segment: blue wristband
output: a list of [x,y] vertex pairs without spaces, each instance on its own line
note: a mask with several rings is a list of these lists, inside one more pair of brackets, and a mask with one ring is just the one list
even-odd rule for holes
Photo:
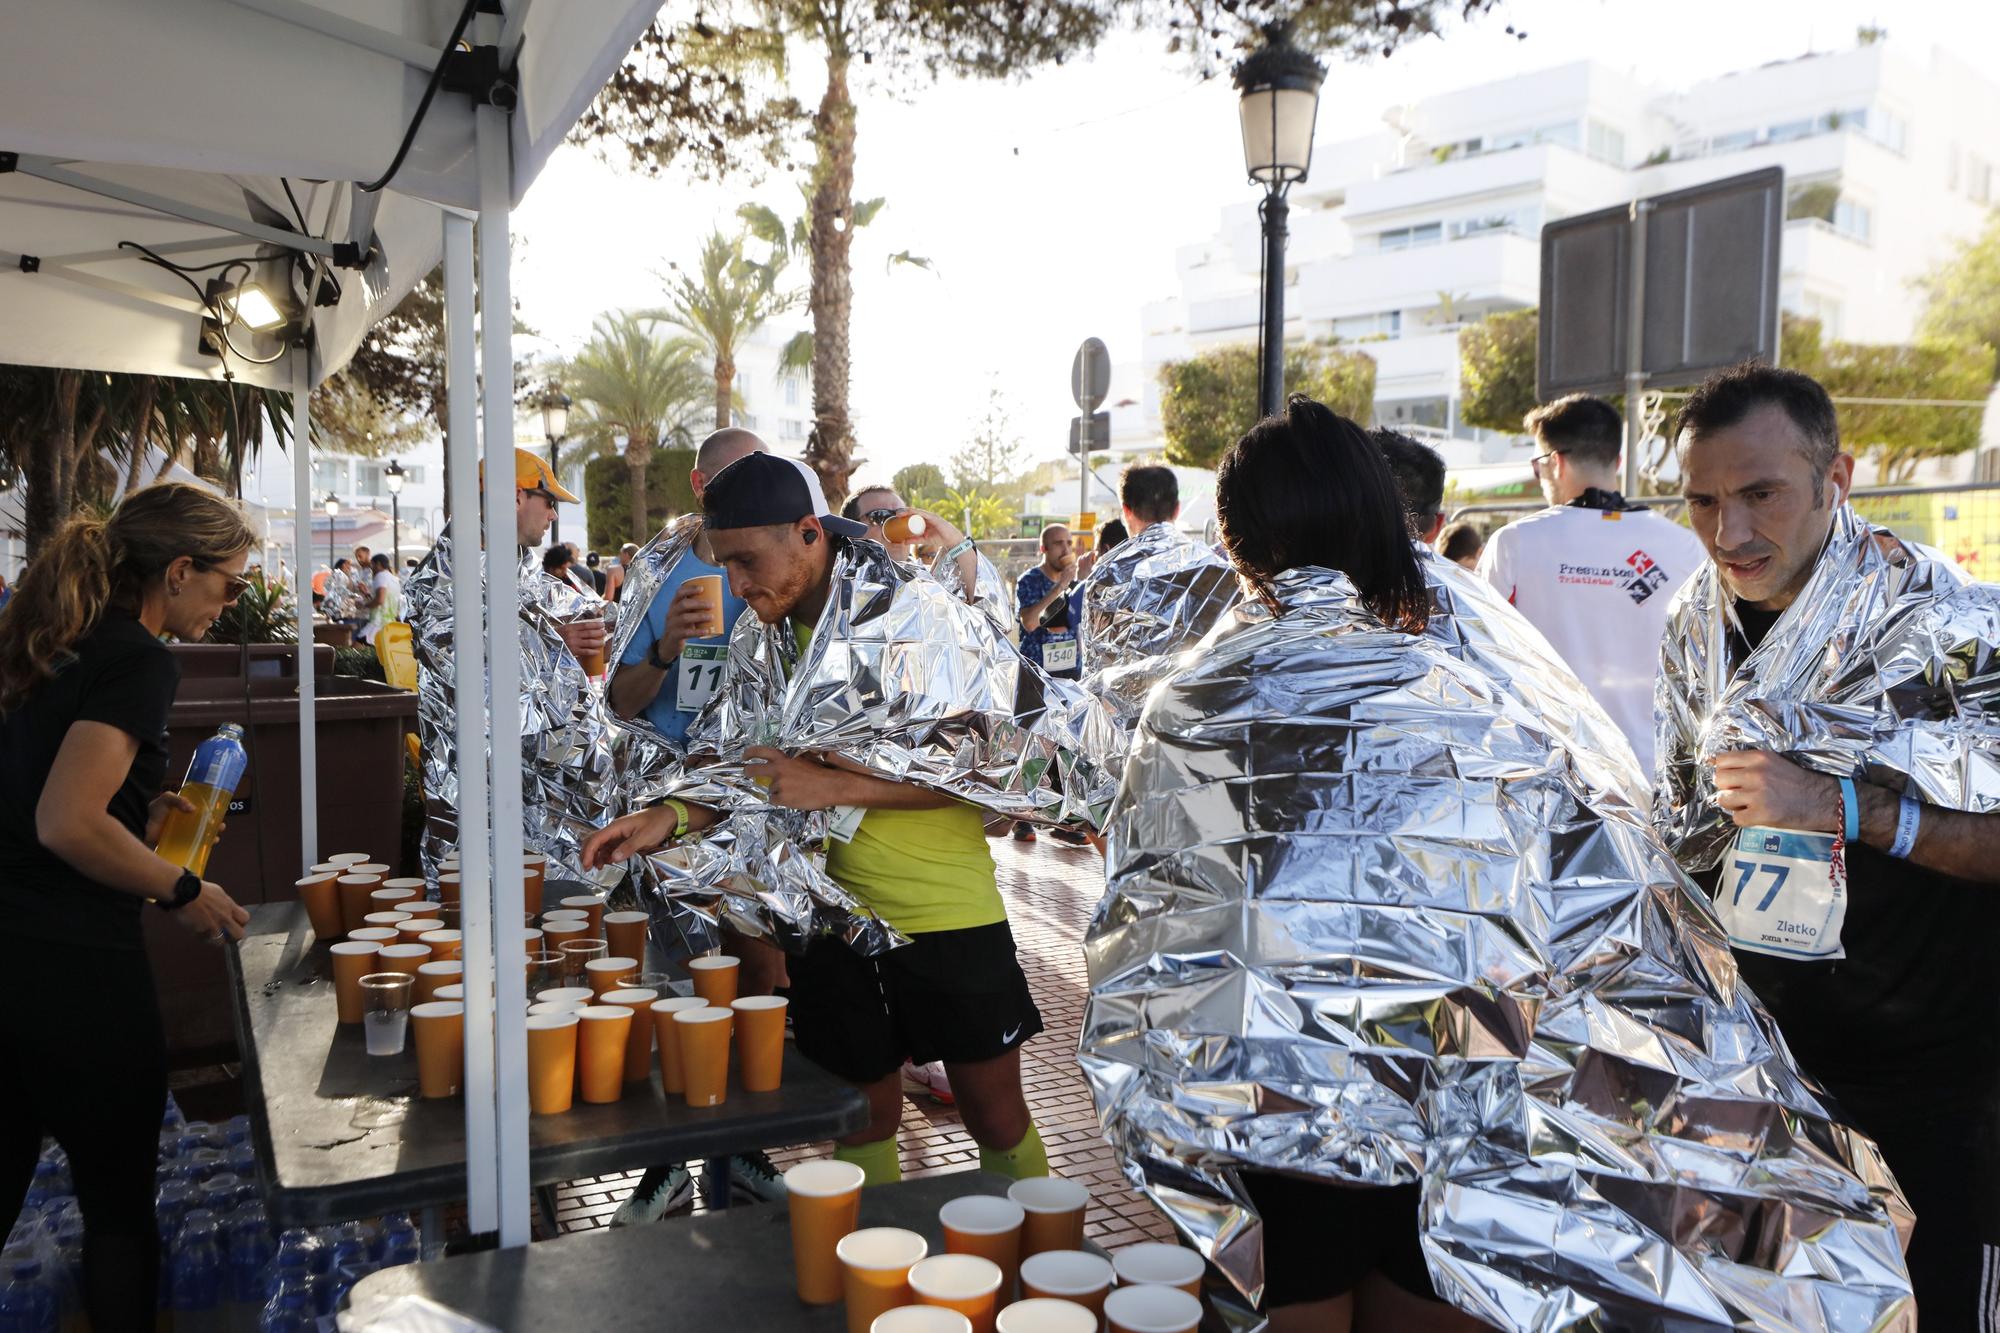
[[1897,859],[1906,859],[1914,849],[1920,825],[1921,803],[1905,793],[1900,799],[1896,833],[1894,842],[1888,854]]
[[1843,841],[1850,846],[1856,842],[1859,836],[1860,811],[1854,779],[1842,776],[1838,780],[1840,788],[1843,816]]

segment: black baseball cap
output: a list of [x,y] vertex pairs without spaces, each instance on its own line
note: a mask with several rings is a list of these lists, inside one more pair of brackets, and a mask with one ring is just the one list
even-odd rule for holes
[[727,465],[708,480],[702,496],[705,526],[720,530],[789,524],[809,515],[817,518],[827,531],[852,538],[865,536],[867,525],[834,515],[825,499],[817,475],[803,463],[764,452],[752,452]]

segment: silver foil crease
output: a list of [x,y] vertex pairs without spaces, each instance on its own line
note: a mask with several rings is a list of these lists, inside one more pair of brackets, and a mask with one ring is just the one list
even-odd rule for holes
[[2000,587],[1972,581],[1943,554],[1899,539],[1842,504],[1816,569],[1757,649],[1739,664],[1729,660],[1735,605],[1709,561],[1688,581],[1670,608],[1655,695],[1658,730],[1655,824],[1685,866],[1702,871],[1716,864],[1737,830],[1714,800],[1711,760],[1737,748],[1767,750],[1833,776],[1857,776],[1944,808],[1981,814],[2000,809]]
[[1004,636],[1012,636],[1015,630],[1017,615],[1011,592],[1001,578],[997,569],[985,555],[975,550],[976,567],[975,586],[969,595],[966,591],[956,561],[947,560],[941,551],[928,571],[944,586],[987,615]]
[[644,858],[639,880],[693,942],[722,918],[740,930],[795,946],[814,933],[836,932],[861,953],[877,953],[903,940],[835,885],[813,854],[825,836],[830,816],[774,809],[741,770],[745,748],[765,744],[790,754],[813,752],[843,759],[881,776],[922,785],[969,802],[998,817],[1095,829],[1114,791],[1104,762],[1121,740],[1105,709],[1071,682],[1041,679],[1046,709],[1023,726],[1014,716],[1018,673],[1035,670],[986,614],[922,569],[898,563],[873,542],[847,542],[836,553],[828,600],[805,655],[800,659],[791,621],[768,627],[747,611],[732,630],[728,663],[718,692],[690,729],[685,757],[635,779],[627,802],[635,807],[669,795],[724,810],[722,832],[710,831],[697,848],[679,847]]
[[339,622],[350,622],[366,617],[372,594],[366,583],[366,576],[358,576],[350,571],[332,569],[326,582],[319,611],[327,618]]
[[[585,873],[581,866],[581,842],[615,815],[609,714],[598,691],[556,631],[558,622],[601,614],[602,604],[542,572],[539,559],[522,553],[518,574],[520,679],[521,773],[525,847],[550,857],[548,877],[603,885],[616,881],[616,872]],[[448,529],[404,583],[404,618],[410,623],[419,672],[419,734],[422,747],[424,793],[432,808],[421,850],[426,878],[435,880],[437,862],[455,838],[459,795],[454,653],[457,639],[452,596],[454,538]],[[453,832],[449,838],[437,829],[440,821]]]
[[1127,730],[1136,720],[1152,685],[1172,667],[1172,655],[1196,643],[1242,595],[1234,568],[1212,550],[1181,532],[1169,522],[1156,522],[1101,556],[1084,584],[1081,660],[1085,689],[1104,699]]
[[1085,940],[1091,987],[1078,1051],[1104,1128],[1128,1175],[1253,1303],[1264,1298],[1262,1226],[1242,1174],[1257,1170],[1349,1186],[1419,1185],[1421,1241],[1440,1296],[1496,1326],[1520,1329],[1911,1329],[1915,1322],[1901,1250],[1914,1222],[1875,1145],[1836,1115],[1791,1062],[1772,1020],[1738,979],[1723,931],[1632,801],[1635,773],[1584,761],[1602,717],[1581,708],[1582,687],[1469,580],[1427,564],[1440,617],[1422,637],[1385,629],[1339,572],[1301,568],[1273,581],[1281,615],[1252,602],[1234,610],[1153,692],[1135,734],[1106,831],[1108,889]]

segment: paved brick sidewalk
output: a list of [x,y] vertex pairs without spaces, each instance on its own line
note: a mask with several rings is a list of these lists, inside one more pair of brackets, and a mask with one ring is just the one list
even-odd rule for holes
[[[1023,1048],[1023,1081],[1054,1172],[1086,1184],[1093,1194],[1085,1229],[1091,1239],[1110,1248],[1144,1239],[1172,1239],[1171,1227],[1151,1204],[1128,1187],[1099,1133],[1088,1089],[1074,1057],[1086,987],[1080,941],[1103,886],[1102,859],[1087,848],[1068,848],[1046,837],[1028,846],[997,838],[992,844],[1021,960],[1047,1029]],[[955,1109],[906,1098],[900,1137],[905,1178],[977,1168],[978,1150],[964,1130]],[[638,1178],[637,1173],[576,1182],[560,1191],[559,1219],[564,1231],[603,1226]],[[772,1153],[780,1168],[824,1153],[827,1145],[815,1144]]]

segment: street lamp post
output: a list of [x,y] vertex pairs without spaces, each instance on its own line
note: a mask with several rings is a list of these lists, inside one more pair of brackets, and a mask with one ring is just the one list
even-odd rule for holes
[[335,521],[341,504],[334,493],[328,492],[322,502],[323,509],[329,520],[329,571],[334,568],[336,560],[335,549]]
[[398,460],[393,459],[384,470],[384,480],[392,499],[392,572],[400,578],[402,567],[400,553],[400,520],[399,497],[406,479],[405,470],[401,468]]
[[1264,249],[1258,409],[1260,417],[1282,410],[1284,399],[1284,260],[1289,186],[1306,179],[1311,156],[1319,90],[1326,71],[1311,55],[1292,44],[1289,24],[1277,23],[1264,28],[1264,44],[1245,58],[1234,70],[1247,175],[1266,189],[1260,209]]
[[[557,385],[551,383],[546,387],[539,400],[548,447],[551,472],[560,482],[559,461],[559,446],[566,434],[568,416],[572,401]],[[559,513],[551,517],[551,544],[559,543]]]

